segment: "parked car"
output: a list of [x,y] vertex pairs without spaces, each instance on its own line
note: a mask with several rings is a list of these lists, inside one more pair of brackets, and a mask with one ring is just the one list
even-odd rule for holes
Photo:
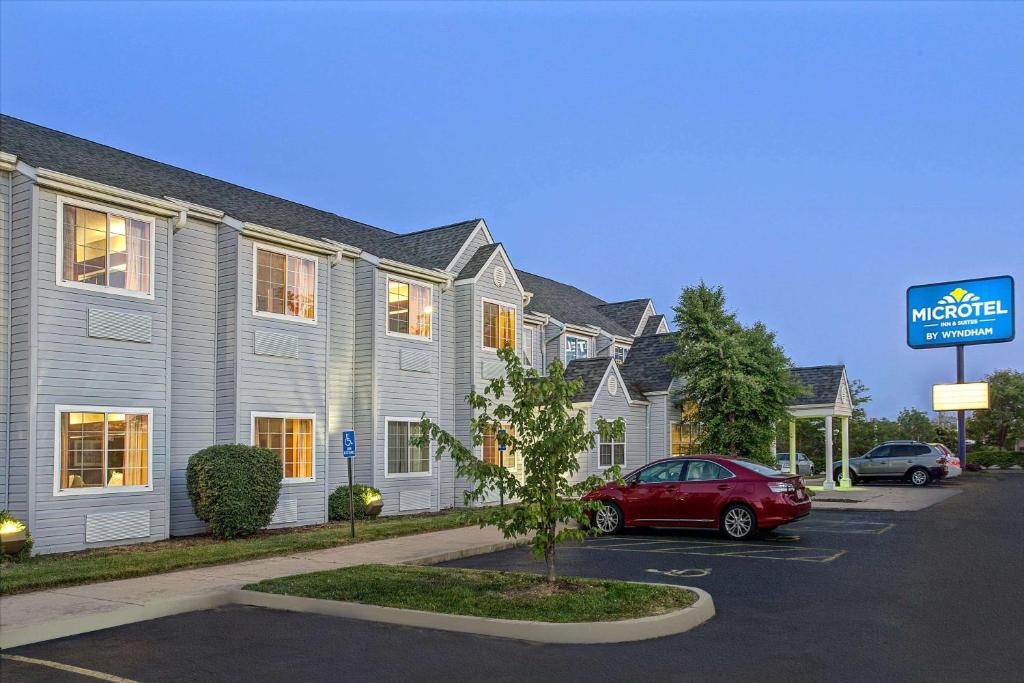
[[940,443],[931,443],[930,445],[937,448],[942,451],[946,458],[947,473],[945,478],[952,478],[962,475],[962,465],[959,457],[955,454],[946,446]]
[[[796,455],[797,474],[810,477],[815,475],[815,470],[813,462],[803,453],[797,452]],[[779,464],[779,469],[783,472],[789,472],[789,454],[785,452],[775,454]]]
[[730,539],[746,539],[761,531],[767,531],[802,518],[811,512],[810,498],[799,476],[786,474],[755,462],[718,456],[687,456],[659,460],[631,472],[623,478],[624,484],[608,483],[585,495],[584,501],[600,501],[603,505],[591,514],[591,523],[603,534],[615,533],[626,527],[672,527],[717,528]]
[[[867,454],[849,460],[849,471],[851,480],[855,483],[866,480],[889,479],[902,479],[916,486],[925,486],[947,475],[946,455],[938,448],[926,442],[908,441],[889,441],[874,447]],[[833,477],[837,482],[841,476],[841,462],[833,468]]]

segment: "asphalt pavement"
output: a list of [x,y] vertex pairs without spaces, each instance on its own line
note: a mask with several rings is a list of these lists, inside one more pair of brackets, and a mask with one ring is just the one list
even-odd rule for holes
[[[558,567],[566,574],[699,586],[712,593],[719,613],[695,631],[656,640],[616,645],[578,646],[544,645],[255,608],[233,607],[181,615],[16,649],[8,653],[140,681],[222,680],[287,681],[352,679],[381,681],[656,680],[865,681],[1021,681],[1024,662],[1024,474],[983,474],[941,484],[962,488],[964,493],[919,512],[816,511],[807,519],[751,543],[733,544],[712,533],[671,530],[631,532],[561,549]],[[86,676],[27,662],[0,660],[0,677],[5,681],[85,681]],[[540,572],[543,566],[524,549],[518,549],[452,562],[451,566]]]

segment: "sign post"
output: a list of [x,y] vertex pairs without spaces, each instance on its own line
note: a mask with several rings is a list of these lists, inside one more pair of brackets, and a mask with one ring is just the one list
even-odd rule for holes
[[[506,447],[503,442],[503,438],[506,433],[505,429],[499,429],[497,433],[497,447],[499,455],[499,465],[504,469],[504,454]],[[500,506],[504,506],[504,496],[503,491],[499,491],[499,502]]]
[[[980,344],[1008,342],[1015,338],[1014,281],[1011,275],[936,283],[909,287],[906,294],[907,306],[907,344],[914,349],[938,348],[956,346],[957,384],[965,384],[965,346]],[[959,408],[957,412],[958,454],[962,468],[966,468],[965,410]]]
[[342,452],[343,456],[347,462],[349,495],[348,496],[349,505],[350,533],[352,538],[355,538],[355,527],[354,512],[355,514],[353,483],[353,463],[356,453],[355,430],[347,430],[342,432],[343,447]]

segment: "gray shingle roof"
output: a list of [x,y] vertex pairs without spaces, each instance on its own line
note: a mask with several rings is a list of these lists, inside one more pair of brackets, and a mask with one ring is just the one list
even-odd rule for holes
[[624,379],[636,386],[642,392],[668,391],[673,378],[670,368],[664,361],[664,357],[676,348],[676,333],[665,333],[661,334],[636,337],[624,363],[619,367]]
[[441,268],[447,266],[480,220],[476,219],[407,234],[400,234],[311,207],[156,161],[5,115],[0,115],[0,149],[16,155],[30,165],[49,169],[155,197],[169,196],[217,209],[237,219],[312,238],[336,240],[368,251],[376,255],[424,267]]
[[835,402],[839,393],[844,370],[844,365],[825,365],[806,367],[792,368],[791,372],[796,380],[805,386],[809,391],[808,395],[801,396],[791,402],[791,406],[830,404]]
[[610,333],[621,336],[631,336],[636,329],[627,329],[598,308],[609,303],[575,287],[541,276],[517,269],[516,271],[526,291],[533,293],[533,297],[526,309],[527,313],[547,314],[564,323],[598,326]]
[[583,379],[583,388],[573,397],[573,401],[590,401],[599,389],[603,378],[612,359],[604,358],[579,359],[571,361],[565,369],[565,378],[571,381]]
[[602,314],[614,320],[625,329],[629,330],[631,335],[635,333],[651,299],[636,299],[628,301],[608,303],[596,307]]
[[495,251],[502,245],[498,242],[484,245],[477,249],[477,250],[457,275],[456,279],[463,279],[475,277]]
[[642,336],[658,334],[658,330],[662,321],[667,320],[664,314],[657,314],[649,317],[641,333]]

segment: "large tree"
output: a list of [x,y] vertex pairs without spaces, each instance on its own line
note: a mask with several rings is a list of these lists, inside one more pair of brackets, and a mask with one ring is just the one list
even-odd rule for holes
[[494,525],[507,537],[534,534],[531,543],[534,554],[545,559],[549,583],[556,580],[556,545],[567,539],[581,539],[592,532],[587,513],[598,508],[598,503],[580,501],[580,497],[611,478],[619,479],[619,467],[612,467],[601,476],[589,476],[576,484],[571,481],[580,468],[578,455],[591,451],[599,434],[605,440],[623,437],[624,424],[621,418],[613,422],[597,418],[597,432],[588,429],[585,412],[574,408],[572,398],[581,388],[583,382],[566,380],[560,360],[552,361],[546,376],[539,376],[534,369],[526,371],[514,351],[506,348],[498,353],[506,367],[505,377],[492,379],[482,394],[473,391],[465,398],[476,414],[470,425],[473,446],[481,445],[486,433],[494,434],[498,444],[522,461],[524,474],[521,481],[504,466],[484,462],[461,441],[424,416],[418,442],[435,441],[437,458],[449,453],[455,463],[456,475],[472,483],[463,495],[467,505],[485,502],[496,492],[514,504],[471,508],[467,513],[482,525]]
[[931,442],[935,441],[936,435],[936,430],[935,426],[927,414],[915,408],[905,408],[898,413],[896,421],[899,427],[900,438],[908,439],[916,441]]
[[967,428],[967,433],[974,439],[987,446],[994,446],[1010,450],[1014,449],[1018,440],[1024,439],[1024,372],[1008,369],[994,371],[984,379],[989,383],[990,399],[990,409],[974,411]]
[[801,390],[791,375],[792,364],[770,330],[760,322],[747,327],[741,324],[734,313],[727,310],[725,296],[721,287],[710,287],[702,282],[697,286],[684,288],[674,309],[678,347],[666,359],[675,375],[681,379],[681,387],[675,398],[681,405],[695,405],[697,420],[702,424],[700,450],[750,458],[774,464],[774,437],[777,424],[787,416],[787,407]]

